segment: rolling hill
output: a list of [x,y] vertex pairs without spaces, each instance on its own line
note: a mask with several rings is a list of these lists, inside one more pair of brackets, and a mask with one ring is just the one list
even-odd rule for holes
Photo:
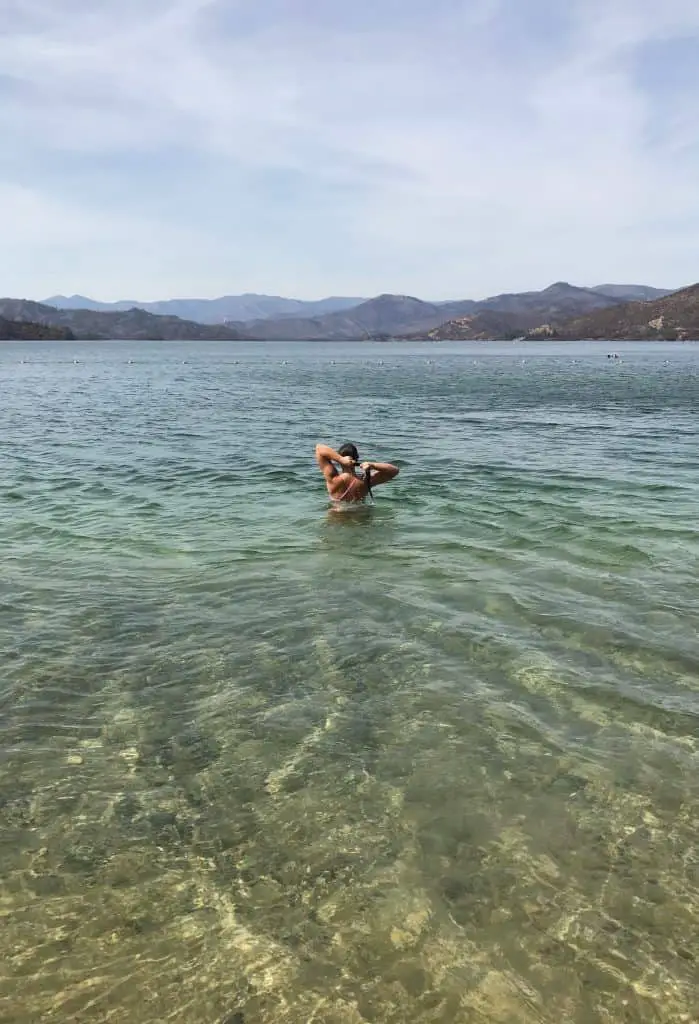
[[140,340],[173,340],[182,339],[205,340],[237,340],[240,336],[234,329],[221,325],[204,325],[171,316],[157,316],[137,308],[118,312],[102,312],[82,309],[74,310],[64,310],[31,301],[5,298],[0,300],[0,316],[8,321],[25,322],[67,330],[77,339],[86,340],[117,339]]
[[634,302],[598,311],[589,315],[551,324],[551,337],[568,340],[591,339],[618,340],[699,340],[699,283],[649,302]]
[[486,340],[509,340],[521,337],[541,323],[541,317],[536,311],[525,314],[501,313],[489,309],[450,320],[427,332],[421,332],[411,337],[435,341]]
[[23,320],[11,320],[0,317],[0,340],[74,340],[74,335],[67,327],[50,326],[46,324]]

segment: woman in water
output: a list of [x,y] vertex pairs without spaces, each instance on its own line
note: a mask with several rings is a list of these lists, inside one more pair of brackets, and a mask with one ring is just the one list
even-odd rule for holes
[[[373,487],[383,484],[395,478],[400,470],[390,463],[364,462],[360,463],[357,448],[353,443],[346,443],[337,451],[324,444],[317,444],[315,451],[316,459],[323,474],[331,500],[335,506],[362,503],[372,492]],[[359,464],[364,476],[358,476],[356,470]]]

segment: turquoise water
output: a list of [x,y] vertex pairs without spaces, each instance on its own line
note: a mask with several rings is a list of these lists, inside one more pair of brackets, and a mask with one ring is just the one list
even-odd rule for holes
[[[605,345],[241,345],[53,343],[0,346],[0,471],[0,1005],[11,1024],[121,1022],[132,1024],[347,1024],[696,1021],[699,944],[699,346],[626,345],[609,361]],[[397,461],[402,474],[360,515],[331,515],[311,452],[318,441],[355,440],[363,457]]]

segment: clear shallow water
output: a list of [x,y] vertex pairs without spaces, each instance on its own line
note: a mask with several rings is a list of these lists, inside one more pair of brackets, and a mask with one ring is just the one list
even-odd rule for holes
[[[623,345],[621,363],[606,360],[606,346],[255,346],[105,344],[2,345],[0,429],[0,1000],[12,1024],[58,1021],[202,1024],[446,1022],[676,1022],[697,1020],[699,765],[699,347]],[[396,459],[403,471],[363,515],[329,515],[311,451],[317,440],[355,440],[366,457]]]

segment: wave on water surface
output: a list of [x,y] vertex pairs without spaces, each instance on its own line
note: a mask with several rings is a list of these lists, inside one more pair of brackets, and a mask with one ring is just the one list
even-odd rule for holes
[[[620,346],[621,366],[607,360],[605,346],[351,345],[330,352],[319,345],[61,344],[1,347],[4,406],[0,415],[0,659],[0,998],[12,1023],[126,1021],[135,1024],[390,1024],[691,1022],[697,1018],[699,772],[699,487],[696,476],[699,349],[691,345]],[[339,442],[351,437],[365,457],[395,459],[402,475],[351,515],[333,515],[312,457],[315,441]]]

